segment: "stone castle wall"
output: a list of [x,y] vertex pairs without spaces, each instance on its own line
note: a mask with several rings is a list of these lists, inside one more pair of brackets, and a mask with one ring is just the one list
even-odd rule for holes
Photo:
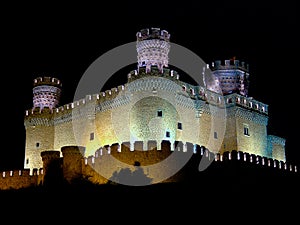
[[[213,92],[182,82],[171,76],[166,69],[161,76],[148,74],[144,76],[132,74],[129,82],[125,85],[93,95],[87,95],[85,98],[52,110],[46,109],[41,110],[36,109],[31,112],[27,111],[25,118],[26,138],[25,168],[39,168],[43,165],[39,155],[44,150],[51,149],[60,151],[62,146],[85,146],[85,157],[93,155],[98,148],[108,145],[119,144],[128,141],[132,142],[141,141],[145,143],[150,139],[159,143],[166,140],[174,144],[175,140],[206,146],[213,152],[222,152],[234,150],[243,151],[282,160],[284,158],[284,142],[270,142],[267,138],[268,106],[257,101],[237,94],[221,96]],[[249,135],[244,134],[244,127],[248,129]],[[272,147],[276,148],[276,153],[272,154]],[[135,75],[139,79],[134,79]]]
[[43,170],[42,168],[40,169],[34,169],[31,175],[29,169],[17,170],[5,171],[1,171],[0,176],[1,174],[0,181],[0,190],[13,190],[27,188],[42,185],[43,177]]
[[42,162],[40,156],[41,152],[46,150],[53,149],[54,145],[54,128],[52,120],[53,115],[47,108],[41,112],[38,109],[33,111],[33,113],[26,117],[25,121],[26,137],[25,151],[24,164],[25,169],[30,168],[32,173],[32,168],[42,168]]
[[[211,163],[207,169],[211,168],[226,168],[228,163],[232,163],[234,169],[238,162],[242,169],[253,170],[257,169],[277,171],[279,173],[300,174],[297,165],[293,165],[288,162],[276,160],[266,157],[236,150],[219,153],[215,153],[202,146],[191,143],[184,144],[177,140],[175,150],[171,150],[171,143],[165,140],[161,143],[157,143],[150,141],[146,145],[150,149],[140,150],[145,144],[141,142],[137,142],[132,145],[138,150],[131,151],[129,142],[125,142],[120,145],[116,145],[108,146],[98,149],[93,156],[84,157],[85,147],[79,146],[63,146],[60,151],[53,150],[41,152],[41,156],[43,163],[43,168],[38,169],[34,169],[31,175],[29,169],[14,171],[2,171],[0,179],[0,190],[4,190],[21,189],[40,186],[57,186],[59,182],[69,184],[75,183],[79,180],[87,182],[91,184],[98,185],[113,183],[117,181],[121,183],[127,181],[121,179],[127,179],[136,172],[140,173],[140,178],[145,179],[151,184],[161,178],[163,173],[169,169],[174,169],[175,172],[168,178],[160,181],[157,183],[172,182],[184,182],[189,176],[189,172],[198,171],[198,165],[201,160],[207,160]],[[170,158],[174,153],[181,157],[188,155],[188,161],[183,167],[176,171],[176,166],[177,160],[173,160],[166,168],[162,162]],[[157,146],[161,146],[157,150]],[[60,156],[61,152],[63,156]]]

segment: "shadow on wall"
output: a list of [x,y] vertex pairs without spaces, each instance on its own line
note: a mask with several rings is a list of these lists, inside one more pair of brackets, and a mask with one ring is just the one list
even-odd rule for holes
[[124,168],[119,171],[115,171],[109,180],[113,183],[118,183],[128,185],[138,186],[139,185],[147,185],[151,184],[153,179],[149,177],[145,174],[143,169],[140,167],[140,163],[136,161],[134,164],[136,170],[132,171],[128,168]]

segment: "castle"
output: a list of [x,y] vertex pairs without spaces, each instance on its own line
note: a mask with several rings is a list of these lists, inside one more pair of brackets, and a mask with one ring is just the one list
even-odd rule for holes
[[[137,69],[128,73],[128,83],[99,93],[92,93],[84,98],[59,106],[62,84],[59,79],[52,77],[37,77],[33,83],[33,108],[26,111],[24,119],[26,138],[24,169],[17,171],[2,171],[0,189],[14,189],[42,185],[47,181],[47,174],[58,173],[68,182],[80,177],[86,177],[91,182],[97,184],[106,184],[111,180],[117,182],[131,184],[128,179],[117,175],[124,171],[139,172],[144,175],[138,182],[145,184],[165,182],[175,182],[181,179],[177,174],[182,165],[176,157],[163,164],[171,155],[188,156],[183,163],[186,163],[193,154],[210,161],[220,162],[235,160],[298,174],[297,166],[288,163],[285,154],[285,139],[267,133],[268,117],[268,105],[248,96],[249,80],[249,69],[247,64],[235,59],[214,62],[207,65],[204,71],[211,71],[210,79],[202,85],[194,85],[180,80],[179,73],[169,68],[170,35],[167,31],[156,28],[137,31]],[[143,171],[136,169],[143,167]]]

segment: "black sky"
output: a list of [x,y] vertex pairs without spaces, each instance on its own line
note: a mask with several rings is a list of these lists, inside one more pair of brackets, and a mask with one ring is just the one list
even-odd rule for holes
[[[32,107],[32,80],[39,76],[49,76],[59,78],[63,84],[61,104],[65,104],[73,101],[74,93],[80,78],[91,63],[103,54],[113,48],[134,41],[136,32],[143,28],[158,27],[169,31],[173,43],[179,44],[193,51],[207,63],[220,59],[228,59],[234,56],[250,64],[250,84],[249,95],[257,100],[269,105],[269,119],[268,132],[286,139],[287,158],[290,162],[299,164],[300,160],[296,129],[298,122],[296,106],[298,102],[297,71],[299,56],[299,36],[298,31],[299,25],[296,4],[288,1],[270,4],[262,2],[256,4],[251,1],[229,1],[190,3],[184,0],[181,4],[144,1],[137,4],[120,3],[91,5],[40,5],[30,6],[26,4],[10,6],[2,9],[7,12],[2,15],[2,77],[2,113],[3,125],[2,142],[3,146],[0,161],[0,169],[22,168],[25,148],[25,129],[23,123],[24,111]],[[127,71],[122,79],[117,77],[114,84],[122,84]]]

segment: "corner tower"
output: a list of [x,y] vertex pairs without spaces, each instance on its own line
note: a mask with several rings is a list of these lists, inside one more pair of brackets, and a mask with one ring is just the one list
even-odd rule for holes
[[57,106],[59,104],[61,89],[60,89],[62,85],[59,79],[48,77],[39,77],[35,79],[34,78],[33,91],[33,109],[38,108],[40,109],[40,111],[47,107],[51,110]]
[[24,124],[26,133],[26,141],[25,152],[24,169],[30,169],[30,174],[36,168],[42,168],[43,164],[41,156],[41,152],[55,149],[54,148],[54,131],[55,133],[53,118],[54,109],[58,106],[60,98],[62,84],[57,78],[47,77],[39,77],[33,80],[33,106],[31,110],[27,110],[24,120]]
[[137,49],[138,69],[142,67],[146,67],[146,73],[151,72],[151,66],[157,66],[160,72],[163,72],[163,68],[168,66],[168,55],[170,48],[170,44],[169,42],[170,38],[170,34],[165,30],[160,30],[160,28],[152,28],[150,29],[143,29],[136,34],[137,38],[137,42],[136,47]]
[[[223,63],[219,60],[213,62],[210,68],[214,77],[215,77],[222,91],[223,95],[231,94],[233,93],[237,93],[243,96],[248,96],[249,80],[249,65],[244,62],[240,62],[239,60],[233,59],[228,59],[230,60],[225,60]],[[210,89],[209,85],[207,88]]]

